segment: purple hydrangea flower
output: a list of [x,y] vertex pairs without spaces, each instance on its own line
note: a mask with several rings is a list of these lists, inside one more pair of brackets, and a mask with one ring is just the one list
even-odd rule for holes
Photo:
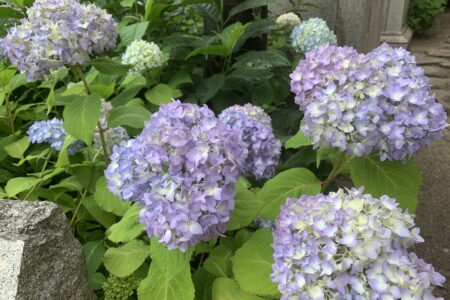
[[404,160],[425,145],[440,137],[442,129],[447,126],[447,117],[441,104],[437,103],[422,70],[415,65],[414,57],[404,49],[394,49],[384,44],[365,56],[348,47],[324,46],[308,53],[305,60],[301,61],[296,69],[291,75],[291,87],[296,96],[295,101],[305,113],[301,128],[305,135],[313,140],[316,147],[335,147],[350,155],[360,156],[367,155],[375,151],[379,152],[381,160]]
[[78,0],[37,0],[27,11],[28,19],[22,19],[20,24],[11,28],[3,42],[3,52],[9,59],[21,72],[26,74],[29,81],[39,80],[54,70],[65,65],[83,64],[90,59],[90,55],[102,52],[115,47],[117,34],[116,23],[111,16],[101,9],[92,4],[80,4]]
[[[27,131],[28,138],[31,143],[49,143],[51,147],[58,151],[62,149],[63,144],[67,134],[66,133],[63,127],[63,122],[56,118],[50,119],[52,120],[36,121],[30,126]],[[68,153],[72,155],[80,151],[84,147],[84,143],[78,139],[70,145],[67,149]]]
[[269,178],[273,176],[281,153],[281,142],[274,137],[270,117],[266,114],[262,108],[249,104],[242,106],[236,105],[226,109],[218,116],[222,121],[230,126],[232,129],[242,131],[244,140],[248,147],[248,155],[245,164],[245,173],[253,175],[256,179]]
[[272,280],[277,283],[283,299],[435,299],[432,294],[433,285],[441,286],[446,279],[413,253],[407,251],[412,245],[423,241],[419,234],[419,228],[414,227],[414,216],[401,210],[395,200],[386,196],[376,199],[369,195],[363,193],[363,189],[352,189],[345,192],[341,189],[328,195],[302,196],[298,199],[287,199],[277,219],[273,236],[274,259]]
[[224,232],[234,206],[235,184],[242,170],[248,152],[243,145],[241,133],[231,129],[214,116],[213,112],[205,106],[201,107],[193,104],[182,104],[179,100],[166,105],[162,105],[146,124],[142,133],[134,139],[114,148],[111,158],[111,162],[105,173],[111,191],[126,200],[139,202],[142,208],[140,218],[150,237],[156,237],[170,249],[178,248],[185,252],[189,246],[194,245],[200,241],[215,238]]

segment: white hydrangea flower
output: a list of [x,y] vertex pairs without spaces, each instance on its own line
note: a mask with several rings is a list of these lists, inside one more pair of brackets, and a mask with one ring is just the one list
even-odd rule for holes
[[141,40],[136,40],[131,43],[127,48],[125,52],[122,57],[122,63],[132,65],[132,72],[138,73],[142,73],[148,70],[155,68],[161,67],[163,64],[163,54],[160,49],[158,45],[154,43]]
[[276,23],[281,26],[284,27],[288,28],[292,28],[299,25],[301,22],[301,20],[299,16],[292,12],[288,12],[279,16],[276,20]]

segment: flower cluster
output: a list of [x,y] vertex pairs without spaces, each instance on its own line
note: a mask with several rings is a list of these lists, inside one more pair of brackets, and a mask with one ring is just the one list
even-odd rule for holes
[[251,174],[257,179],[269,178],[273,176],[281,153],[281,142],[274,137],[270,117],[266,114],[262,108],[248,104],[243,106],[235,105],[223,111],[219,116],[222,121],[230,126],[233,130],[238,130],[242,132],[244,141],[247,145],[248,149],[248,155],[245,162],[245,166],[244,170],[246,174]]
[[[58,151],[62,149],[66,137],[66,133],[63,127],[63,122],[56,118],[50,119],[52,120],[37,121],[30,126],[27,131],[28,138],[31,143],[49,143],[51,147]],[[80,151],[84,147],[84,143],[82,141],[78,140],[69,145],[67,149],[68,153],[72,155]]]
[[299,16],[292,12],[290,12],[281,15],[277,17],[276,22],[279,25],[284,28],[286,28],[290,29],[301,24],[301,20],[299,17]]
[[[120,143],[129,139],[128,133],[127,133],[126,129],[120,126],[112,128],[108,126],[108,122],[107,121],[109,114],[112,109],[111,103],[106,101],[103,98],[102,101],[99,122],[102,128],[105,141],[108,153],[111,153],[115,145],[119,145]],[[94,148],[99,149],[103,147],[100,132],[99,134],[98,128],[94,133],[94,139],[93,137],[94,144]]]
[[128,46],[125,52],[122,57],[122,63],[132,65],[132,72],[139,73],[143,73],[148,70],[155,68],[161,67],[164,63],[163,58],[163,54],[157,44],[141,40],[135,40]]
[[342,190],[328,195],[303,196],[298,199],[288,199],[278,217],[273,235],[274,260],[272,278],[278,285],[283,299],[435,299],[432,294],[433,285],[441,286],[446,279],[413,253],[408,253],[408,248],[414,244],[423,241],[419,234],[419,228],[414,227],[414,219],[412,215],[399,209],[395,200],[386,196],[376,199],[360,190],[354,188],[346,193]]
[[166,105],[162,105],[146,124],[143,132],[134,139],[114,148],[111,158],[111,162],[105,173],[109,183],[110,190],[125,200],[136,201],[142,206],[140,221],[144,224],[149,236],[157,238],[170,249],[178,248],[185,252],[188,247],[201,241],[217,237],[224,232],[234,204],[235,184],[242,170],[247,153],[246,148],[242,146],[242,137],[240,132],[232,130],[218,119],[210,109],[191,104],[182,104],[179,100]]
[[294,28],[291,34],[291,39],[292,47],[296,50],[300,52],[305,53],[323,45],[328,44],[333,45],[337,43],[337,39],[334,33],[327,25],[325,21],[319,18],[310,18]]
[[358,54],[354,49],[347,47],[323,46],[306,54],[306,59],[302,61],[291,75],[291,89],[296,95],[295,100],[305,114],[301,129],[305,135],[313,140],[315,147],[335,147],[350,155],[363,156],[378,150],[381,160],[403,160],[433,140],[440,137],[442,129],[447,126],[447,117],[441,104],[437,103],[422,70],[416,66],[414,57],[404,49],[394,49],[385,44],[366,55]]
[[91,54],[98,53],[115,47],[117,34],[116,23],[108,13],[92,4],[80,4],[78,0],[37,0],[27,11],[28,19],[21,19],[21,24],[10,29],[3,42],[4,53],[14,65],[32,81],[41,79],[51,71],[65,65],[83,64],[89,60]]

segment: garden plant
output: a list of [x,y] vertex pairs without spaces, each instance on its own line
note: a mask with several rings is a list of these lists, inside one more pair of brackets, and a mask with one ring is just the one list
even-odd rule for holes
[[405,49],[382,45],[365,55],[348,46],[337,46],[336,36],[320,18],[301,20],[299,14],[308,3],[293,0],[295,11],[279,16],[269,14],[267,6],[278,1],[168,0],[99,0],[94,3],[72,0],[3,0],[0,8],[3,36],[0,42],[0,166],[1,197],[27,201],[50,201],[58,204],[67,216],[69,226],[84,248],[88,281],[100,299],[217,299],[435,299],[432,290],[446,279],[408,248],[423,240],[413,220],[422,176],[410,157],[439,137],[448,124],[446,113],[433,94],[422,69],[416,65],[414,56]]

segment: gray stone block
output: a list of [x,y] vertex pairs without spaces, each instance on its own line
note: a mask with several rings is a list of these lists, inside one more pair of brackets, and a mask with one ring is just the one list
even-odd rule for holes
[[402,47],[407,48],[411,40],[413,33],[412,29],[407,26],[407,19],[409,4],[409,0],[385,0],[384,17],[382,34],[381,35],[381,41],[389,44],[395,47]]
[[0,200],[0,300],[85,300],[96,299],[95,295],[88,285],[85,275],[84,257],[81,246],[70,231],[67,224],[66,218],[57,205],[47,202],[36,202],[9,200]]

